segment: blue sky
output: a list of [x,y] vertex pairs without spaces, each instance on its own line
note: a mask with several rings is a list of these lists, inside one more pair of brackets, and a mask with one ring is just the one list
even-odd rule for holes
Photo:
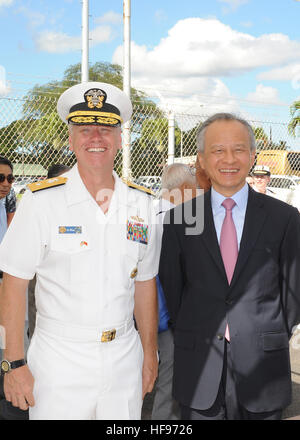
[[[290,118],[289,107],[300,95],[300,38],[299,34],[300,2],[294,0],[187,0],[131,0],[132,74],[132,85],[143,90],[152,97],[177,111],[198,114],[224,110],[241,112],[252,118],[288,122]],[[81,0],[0,0],[0,37],[1,41],[0,76],[0,94],[21,95],[37,83],[41,84],[62,78],[64,70],[70,65],[81,61],[80,41],[81,33]],[[90,62],[103,61],[122,63],[123,26],[122,21],[123,0],[90,0]]]

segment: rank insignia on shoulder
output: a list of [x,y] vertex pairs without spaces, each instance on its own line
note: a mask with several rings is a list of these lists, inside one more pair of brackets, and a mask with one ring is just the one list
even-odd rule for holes
[[150,195],[155,196],[155,193],[151,190],[150,189],[140,185],[138,185],[130,181],[123,178],[122,180],[128,187],[139,190],[140,191],[144,192]]
[[40,181],[34,182],[30,184],[27,185],[27,188],[31,190],[31,192],[35,192],[46,189],[58,186],[64,185],[67,181],[68,179],[65,177],[60,176],[58,177],[52,178]]

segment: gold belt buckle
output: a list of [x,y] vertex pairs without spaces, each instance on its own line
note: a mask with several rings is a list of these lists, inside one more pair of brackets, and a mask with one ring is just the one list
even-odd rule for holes
[[116,329],[112,329],[114,330],[106,331],[102,332],[101,338],[101,342],[109,342],[115,339],[116,333]]

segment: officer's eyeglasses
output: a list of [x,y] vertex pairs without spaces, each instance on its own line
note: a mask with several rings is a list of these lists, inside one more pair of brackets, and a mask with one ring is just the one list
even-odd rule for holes
[[12,175],[14,174],[10,174],[6,176],[5,174],[0,173],[0,183],[3,183],[5,180],[6,179],[9,184],[13,183],[15,179],[16,178]]

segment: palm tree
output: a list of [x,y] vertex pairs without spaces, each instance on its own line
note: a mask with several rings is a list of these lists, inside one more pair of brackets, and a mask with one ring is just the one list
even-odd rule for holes
[[294,136],[296,136],[296,130],[297,126],[300,126],[300,99],[299,101],[295,101],[292,105],[290,110],[293,117],[288,127],[289,128],[289,132]]

